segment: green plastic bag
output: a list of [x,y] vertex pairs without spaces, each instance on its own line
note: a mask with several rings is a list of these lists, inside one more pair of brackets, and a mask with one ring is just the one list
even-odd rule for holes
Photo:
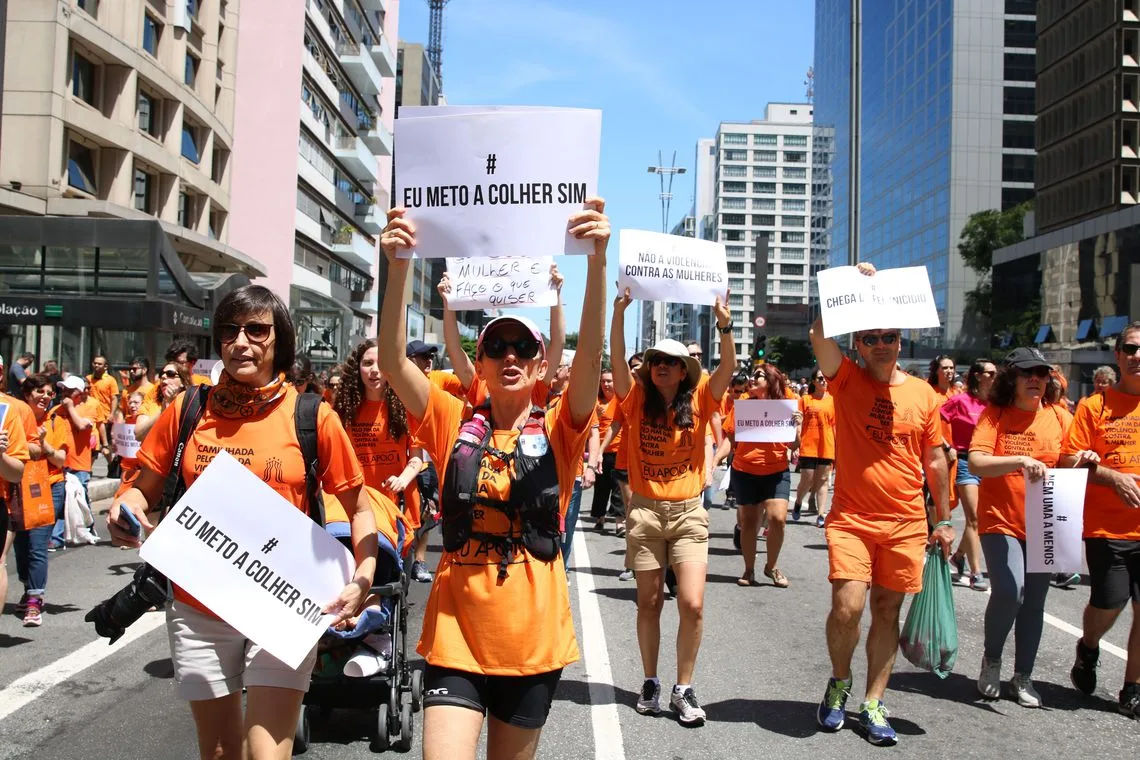
[[935,544],[928,549],[923,575],[923,586],[921,591],[913,597],[900,637],[900,647],[905,658],[915,666],[932,671],[944,680],[952,670],[957,658],[958,644],[958,631],[953,596],[950,567],[939,546]]

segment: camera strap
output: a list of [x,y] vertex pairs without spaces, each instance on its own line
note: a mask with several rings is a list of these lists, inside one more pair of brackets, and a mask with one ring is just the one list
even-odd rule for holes
[[210,385],[196,385],[185,395],[179,418],[179,433],[170,468],[165,481],[162,498],[162,518],[166,514],[187,489],[181,470],[184,452],[189,440],[205,411]]

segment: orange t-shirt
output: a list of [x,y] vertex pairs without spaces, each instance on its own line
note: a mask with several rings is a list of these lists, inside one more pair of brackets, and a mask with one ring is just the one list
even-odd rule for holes
[[[1124,393],[1114,388],[1109,388],[1104,391],[1083,399],[1079,402],[1072,424],[1062,446],[1062,455],[1074,454],[1082,450],[1095,451],[1101,458],[1101,464],[1122,473],[1140,475],[1140,397]],[[1090,482],[1086,489],[1084,516],[1084,537],[1140,540],[1140,510],[1127,507],[1112,488]]]
[[[480,541],[474,540],[457,552],[443,552],[427,604],[418,651],[432,665],[482,674],[516,676],[551,672],[579,659],[569,601],[565,571],[561,556],[547,562],[534,559],[523,549],[513,557],[505,581],[499,579],[500,554],[494,547],[479,555]],[[592,421],[575,427],[570,415],[570,405],[560,398],[545,414],[545,429],[557,463],[561,513],[565,515],[572,495],[578,460],[582,458]],[[435,386],[430,390],[427,409],[416,435],[437,465],[443,489],[449,459],[465,417],[464,403]],[[478,495],[492,499],[506,499],[510,488],[508,464],[488,453],[482,461]],[[512,522],[498,509],[488,507],[475,510],[472,531],[506,536],[522,531],[518,520]],[[490,444],[501,452],[513,452],[520,436],[519,430],[495,430]]]
[[[92,471],[92,454],[93,440],[97,441],[95,429],[79,430],[72,423],[70,417],[61,404],[53,408],[50,413],[64,425],[67,433],[66,444],[59,447],[66,450],[66,457],[65,468],[69,470],[87,472]],[[76,412],[80,417],[89,419],[93,422],[98,422],[96,416],[99,411],[98,404],[91,397],[76,407]]]
[[619,407],[620,403],[615,394],[609,401],[599,401],[596,406],[595,417],[597,422],[599,438],[599,443],[604,440],[613,422],[614,418],[615,410]]
[[459,378],[452,372],[441,370],[431,370],[427,375],[432,384],[453,396],[460,399],[466,398],[466,392]]
[[617,404],[611,425],[619,425],[619,430],[615,435],[611,443],[611,448],[616,454],[614,468],[620,470],[628,470],[629,463],[628,450],[628,438],[625,434],[625,417],[620,403]]
[[[604,414],[600,408],[598,414],[599,426],[599,433],[603,442],[605,436],[615,423],[623,419],[621,415],[621,402],[615,394],[611,400],[605,403],[605,409]],[[603,453],[618,453],[623,431],[620,427],[614,435],[608,447],[606,447]],[[604,421],[605,427],[603,431],[601,427]]]
[[[354,421],[345,427],[363,472],[364,484],[391,498],[382,486],[389,477],[399,476],[406,467],[410,456],[410,449],[419,445],[408,432],[398,440],[393,439],[390,434],[387,404],[383,401],[363,401],[358,408]],[[421,527],[418,482],[414,478],[404,492],[404,511],[413,528]],[[408,424],[409,430],[411,425],[410,417]]]
[[[289,384],[284,396],[266,410],[242,420],[216,416],[209,404],[186,446],[182,463],[182,474],[187,486],[191,485],[221,449],[225,450],[297,508],[307,513],[304,462],[295,431],[294,415],[297,391]],[[319,479],[325,493],[338,494],[363,485],[363,475],[352,446],[337,416],[328,405],[320,404],[317,416],[317,447],[321,470]],[[185,397],[184,393],[161,414],[144,441],[137,458],[141,465],[164,477],[169,471],[177,444],[179,417]],[[175,598],[208,614],[207,609],[179,588],[175,586]]]
[[[72,427],[66,417],[54,414],[54,410],[50,410],[43,423],[47,433],[45,441],[55,449],[65,451],[65,467],[67,466],[66,461],[73,444],[73,438]],[[64,481],[65,476],[62,468],[57,467],[49,462],[49,485]]]
[[925,519],[923,496],[925,451],[942,443],[938,398],[928,382],[908,376],[898,386],[881,383],[846,356],[834,378],[829,379],[829,391],[835,396],[836,428],[836,478],[833,500],[834,508],[886,519]]
[[[393,500],[386,494],[365,484],[365,488],[378,532],[387,538],[399,552],[400,546],[399,539],[400,525],[404,525],[404,554],[411,548],[413,542],[409,539],[414,528]],[[350,519],[337,497],[331,494],[323,494],[323,500],[326,523],[349,523]]]
[[[1015,407],[1001,408],[990,406],[983,411],[975,428],[969,450],[996,456],[1027,456],[1042,462],[1049,467],[1054,467],[1060,455],[1062,440],[1073,418],[1067,411],[1051,406],[1028,413]],[[1025,476],[1020,470],[1002,476],[981,478],[978,497],[978,533],[998,533],[1025,540]]]
[[99,413],[99,418],[95,420],[96,424],[109,421],[115,404],[115,400],[119,393],[118,383],[110,373],[106,371],[100,379],[96,380],[93,375],[87,375],[86,379],[89,385],[89,398],[94,399],[98,405]]
[[[51,501],[51,465],[44,456],[36,460],[30,460],[30,453],[25,461],[23,474],[20,485],[26,503],[45,499]],[[0,403],[7,403],[11,406],[7,414],[17,413],[22,422],[26,443],[38,443],[39,427],[33,409],[21,399],[0,393]],[[50,436],[45,436],[46,443],[51,444]]]
[[642,383],[636,382],[621,403],[626,432],[634,437],[629,439],[628,458],[629,481],[633,493],[650,499],[676,501],[693,498],[701,494],[705,485],[705,435],[713,414],[720,406],[720,400],[713,397],[707,376],[703,376],[693,393],[693,428],[681,430],[675,426],[670,411],[666,427],[660,427],[643,418],[645,391]]
[[799,405],[801,414],[803,415],[799,454],[803,457],[835,460],[835,429],[836,421],[834,397],[827,393],[820,400],[809,394],[801,397]]
[[[788,444],[780,442],[739,442],[735,444],[732,465],[732,469],[743,473],[760,476],[780,473],[788,470]],[[733,403],[723,424],[724,434],[735,436],[735,407]]]
[[127,415],[130,396],[137,392],[143,394],[143,405],[150,403],[157,404],[158,400],[156,396],[158,385],[150,382],[144,378],[137,386],[133,387],[129,386],[125,386],[119,395],[119,402],[118,407],[120,412],[125,416]]
[[[38,427],[35,422],[34,414],[24,401],[0,392],[0,404],[9,406],[3,416],[2,430],[8,433],[9,439],[6,454],[25,464],[22,481],[27,480],[29,476],[29,467],[43,462],[31,463],[27,443],[30,437],[34,441],[38,435]],[[6,498],[6,493],[0,493],[0,498]]]

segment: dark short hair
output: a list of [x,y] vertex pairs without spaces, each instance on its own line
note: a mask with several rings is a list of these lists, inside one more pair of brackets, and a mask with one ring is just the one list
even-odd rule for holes
[[[988,403],[993,406],[1001,408],[1007,408],[1013,405],[1016,399],[1016,382],[1022,371],[1011,365],[1006,364],[1000,367],[989,395]],[[1046,385],[1042,398],[1042,406],[1047,406],[1057,403],[1062,395],[1061,385],[1057,378],[1051,373],[1047,379]]]
[[642,352],[637,352],[630,356],[628,360],[627,359],[627,364],[632,367],[632,363],[636,360],[640,362],[644,363],[644,358]]
[[1117,337],[1115,343],[1115,351],[1119,352],[1123,349],[1125,335],[1131,332],[1140,331],[1140,321],[1132,321],[1123,329]]
[[17,360],[24,360],[35,361],[35,355],[30,352],[22,352],[17,358]]
[[27,375],[20,385],[19,391],[25,399],[35,390],[46,385],[51,386],[54,394],[55,387],[51,378],[45,374],[41,373]]
[[192,364],[196,362],[200,357],[197,345],[194,341],[188,339],[180,338],[174,340],[167,349],[164,356],[166,362],[175,362],[181,354],[185,353],[187,356],[187,361]]
[[979,358],[974,360],[968,372],[966,380],[966,385],[967,391],[971,396],[976,398],[980,389],[981,377],[981,373],[985,371],[985,365],[992,364],[997,367],[996,363],[989,359],[983,358]]
[[147,357],[141,356],[137,356],[131,359],[130,365],[139,365],[143,366],[148,373],[151,369],[151,365],[150,361]]
[[247,285],[230,292],[218,305],[214,313],[212,328],[212,339],[214,350],[220,357],[221,353],[220,327],[224,324],[233,324],[242,318],[257,314],[268,312],[272,315],[275,334],[273,368],[275,372],[289,375],[296,360],[296,335],[293,323],[287,307],[275,293],[261,285]]

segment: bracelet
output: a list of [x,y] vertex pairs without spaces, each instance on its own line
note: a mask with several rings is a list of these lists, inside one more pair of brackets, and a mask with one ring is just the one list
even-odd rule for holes
[[731,333],[734,327],[734,322],[730,320],[730,322],[724,327],[717,326],[717,330],[723,335]]
[[953,527],[951,520],[944,520],[935,524],[934,531],[940,527],[947,526]]

